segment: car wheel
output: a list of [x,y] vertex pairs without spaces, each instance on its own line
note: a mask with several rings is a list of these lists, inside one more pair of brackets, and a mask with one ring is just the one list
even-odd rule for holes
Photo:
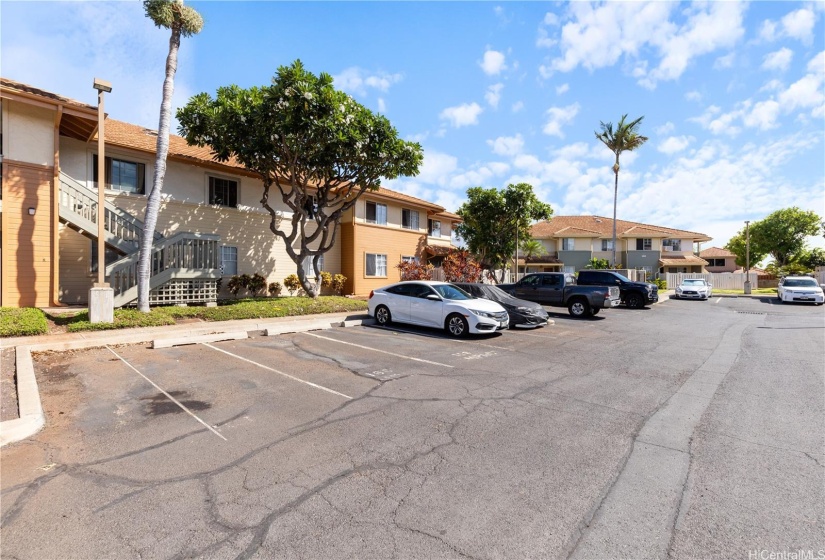
[[601,310],[600,308],[593,308],[591,311],[591,315],[595,316],[598,315]]
[[457,338],[465,336],[469,330],[469,326],[465,318],[458,314],[454,313],[447,317],[445,328],[448,334]]
[[626,304],[628,308],[644,308],[644,301],[640,295],[634,293],[628,295],[626,299]]
[[576,318],[581,318],[589,316],[591,313],[590,306],[586,300],[582,299],[575,299],[568,304],[568,310],[570,315]]
[[384,326],[389,324],[392,320],[390,311],[385,305],[381,305],[376,308],[375,315],[375,319],[378,324]]

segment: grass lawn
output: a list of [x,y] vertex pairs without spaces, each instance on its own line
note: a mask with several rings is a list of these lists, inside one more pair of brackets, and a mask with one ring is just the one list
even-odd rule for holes
[[169,325],[193,320],[210,321],[223,321],[241,319],[268,318],[342,312],[366,312],[367,301],[336,296],[321,296],[315,300],[302,297],[255,298],[223,301],[216,307],[195,306],[191,307],[155,307],[147,315],[134,309],[115,309],[114,314],[114,323],[89,323],[87,310],[72,314],[44,314],[40,309],[24,308],[0,308],[0,337],[51,333],[117,329]]
[[[777,295],[777,288],[753,288],[751,291],[752,295]],[[719,289],[713,288],[713,294],[723,294],[740,295],[744,295],[744,289]]]

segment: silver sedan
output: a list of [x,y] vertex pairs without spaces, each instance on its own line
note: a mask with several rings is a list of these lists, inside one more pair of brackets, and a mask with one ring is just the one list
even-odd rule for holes
[[683,279],[676,289],[676,295],[678,298],[706,300],[712,296],[712,285],[703,279]]

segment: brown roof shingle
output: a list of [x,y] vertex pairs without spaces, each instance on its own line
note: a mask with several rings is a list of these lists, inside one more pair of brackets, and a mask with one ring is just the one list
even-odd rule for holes
[[699,252],[699,256],[704,257],[720,258],[727,257],[736,257],[733,253],[725,249],[714,247],[710,247]]
[[[597,233],[599,237],[606,238],[612,237],[613,219],[599,216],[554,216],[549,220],[537,223],[532,228],[532,236],[539,239],[557,237],[565,228],[576,228]],[[616,219],[617,237],[630,237],[634,228],[639,232],[648,235],[656,234],[663,237],[688,238],[697,241],[710,241],[710,237],[702,233]]]

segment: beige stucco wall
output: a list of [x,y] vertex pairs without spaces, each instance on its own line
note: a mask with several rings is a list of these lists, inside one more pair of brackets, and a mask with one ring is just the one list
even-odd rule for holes
[[3,134],[4,142],[3,151],[4,157],[11,160],[45,166],[54,166],[54,127],[55,111],[5,99],[3,103]]

